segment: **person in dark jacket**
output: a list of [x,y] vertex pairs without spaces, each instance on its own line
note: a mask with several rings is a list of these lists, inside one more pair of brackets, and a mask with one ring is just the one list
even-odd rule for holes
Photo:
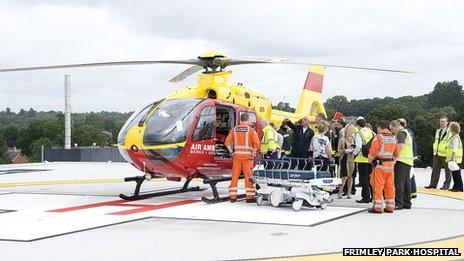
[[283,144],[281,149],[282,151],[282,156],[290,157],[288,156],[290,156],[292,141],[293,143],[293,132],[289,127],[285,125],[281,125],[278,131],[277,132],[281,134],[283,137]]
[[[310,154],[309,153],[310,144],[312,139],[314,135],[314,131],[310,128],[308,117],[303,117],[301,121],[301,125],[297,125],[291,122],[288,118],[284,119],[282,124],[287,126],[293,130],[293,139],[291,152],[289,157],[304,158],[309,158]],[[307,164],[306,169],[311,168]]]

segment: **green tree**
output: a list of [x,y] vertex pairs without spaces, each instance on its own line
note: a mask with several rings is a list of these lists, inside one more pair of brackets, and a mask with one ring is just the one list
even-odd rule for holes
[[102,133],[102,131],[94,126],[87,124],[80,124],[75,126],[72,135],[72,139],[73,143],[77,143],[79,147],[80,146],[92,146],[94,142],[99,146],[107,146],[111,145],[111,137]]
[[17,141],[19,136],[20,136],[20,130],[18,126],[16,125],[7,125],[3,130],[3,135],[2,142],[5,142],[7,146],[13,147],[16,146]]
[[6,145],[5,140],[4,132],[3,128],[0,128],[0,164],[2,164],[7,163],[3,156],[6,152],[8,148]]
[[31,118],[35,117],[37,113],[34,109],[30,108],[30,109],[27,113],[27,117]]
[[41,156],[42,146],[44,146],[44,148],[51,148],[53,147],[53,143],[50,139],[46,138],[40,138],[32,142],[32,143],[29,147],[30,154],[29,159],[32,162],[37,162],[41,161]]
[[55,140],[55,145],[59,147],[64,147],[64,138],[65,134],[64,125],[65,127],[64,113],[62,112],[58,112],[55,117],[56,119],[57,128],[59,129],[58,135]]
[[102,119],[100,115],[93,112],[91,112],[85,116],[84,123],[85,124],[93,126],[98,129],[101,130],[102,128]]
[[27,113],[24,109],[20,109],[19,113],[17,114],[19,118],[20,117],[26,117]]
[[464,93],[461,85],[459,85],[458,81],[455,80],[450,82],[438,82],[435,86],[434,90],[429,94],[428,99],[429,106],[430,108],[434,107],[439,108],[450,106],[457,110],[459,109],[464,100]]
[[346,111],[346,110],[349,106],[349,103],[346,97],[342,95],[336,95],[331,98],[327,99],[327,100],[324,104],[325,109],[328,111],[333,111],[333,112],[337,111],[341,112]]
[[[460,107],[458,111],[457,120],[462,124],[464,124],[464,102],[463,102]],[[464,133],[464,126],[461,125],[462,130]]]
[[280,102],[275,106],[273,106],[273,109],[275,109],[283,111],[291,112],[295,112],[295,108],[291,107],[289,103],[287,102]]
[[59,127],[56,123],[56,120],[44,119],[36,119],[29,124],[25,129],[21,130],[21,135],[18,139],[19,148],[23,149],[23,151],[27,156],[31,156],[30,145],[36,140],[43,138],[48,138],[54,144],[60,144],[60,140],[58,140],[60,136],[60,131]]
[[397,104],[390,104],[383,107],[376,109],[373,110],[367,113],[366,117],[365,117],[367,122],[371,123],[374,129],[375,130],[377,122],[380,120],[386,120],[390,121],[401,117],[406,118],[408,118],[408,114],[407,107]]

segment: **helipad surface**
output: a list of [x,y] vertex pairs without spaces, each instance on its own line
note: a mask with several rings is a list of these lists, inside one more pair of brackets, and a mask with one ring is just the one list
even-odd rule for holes
[[[464,194],[421,189],[418,198],[413,200],[413,209],[398,211],[393,214],[372,215],[365,211],[371,205],[354,203],[354,199],[337,199],[324,210],[305,208],[296,213],[289,207],[275,208],[269,205],[259,206],[242,202],[207,205],[199,200],[202,196],[211,194],[209,190],[174,195],[129,202],[118,199],[118,193],[132,193],[134,183],[123,183],[122,178],[140,174],[136,169],[126,164],[114,163],[42,163],[44,164],[0,165],[0,260],[93,260],[97,259],[110,260],[146,259],[157,260],[207,260],[302,256],[306,258],[322,258],[322,254],[337,253],[345,247],[381,247],[405,245],[414,245],[420,243],[436,244],[442,242],[447,247],[459,247],[463,255],[464,215]],[[180,183],[156,180],[143,185],[143,190],[156,190],[179,187]],[[430,171],[416,169],[416,177],[419,188],[429,184]],[[220,193],[226,194],[227,183],[222,183]],[[331,254],[324,258],[338,258],[340,254]],[[207,186],[198,181],[194,181],[192,185]]]

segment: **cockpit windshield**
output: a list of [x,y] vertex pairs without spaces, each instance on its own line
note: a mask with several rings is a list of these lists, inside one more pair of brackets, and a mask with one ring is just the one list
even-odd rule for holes
[[153,103],[153,102],[142,107],[135,111],[129,118],[121,129],[118,135],[118,143],[120,144],[124,144],[125,137],[130,128],[139,123],[147,114],[150,108],[157,105],[160,101],[158,101]]
[[143,139],[144,145],[156,145],[177,143],[185,141],[189,130],[192,124],[194,117],[194,108],[202,101],[199,99],[177,99],[175,100],[166,100],[156,109],[151,112],[146,121],[146,126]]

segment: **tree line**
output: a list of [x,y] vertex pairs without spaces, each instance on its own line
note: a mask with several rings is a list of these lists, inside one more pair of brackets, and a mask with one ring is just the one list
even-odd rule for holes
[[[16,147],[21,150],[27,156],[32,163],[40,160],[41,151],[41,147],[49,148],[58,147],[62,148],[64,145],[64,113],[55,111],[42,112],[38,112],[32,109],[28,111],[22,109],[16,113],[7,108],[3,111],[0,111],[0,150],[0,163],[9,163],[3,156],[9,147]],[[112,112],[102,111],[103,112],[75,113],[72,114],[72,131],[71,135],[72,145],[76,144],[81,147],[86,146],[91,146],[95,143],[98,146],[111,146],[117,143],[117,136],[120,129],[131,114],[131,112],[127,113]]]
[[406,118],[409,127],[415,132],[418,151],[420,157],[419,166],[431,166],[432,162],[433,152],[432,143],[433,145],[435,130],[440,127],[438,123],[440,116],[444,115],[448,117],[450,121],[456,121],[460,123],[463,128],[464,120],[464,94],[462,86],[456,80],[448,82],[438,82],[431,93],[418,96],[405,96],[397,98],[388,97],[357,100],[348,100],[344,95],[337,95],[328,99],[324,104],[330,118],[337,111],[353,116],[364,116],[374,127],[379,120],[392,120],[401,117]]

